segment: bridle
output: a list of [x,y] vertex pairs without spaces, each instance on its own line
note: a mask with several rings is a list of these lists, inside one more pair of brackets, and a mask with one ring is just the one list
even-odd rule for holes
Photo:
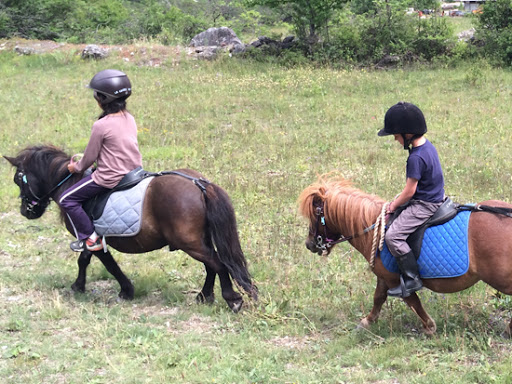
[[[17,183],[20,187],[20,198],[25,204],[27,212],[34,213],[35,208],[38,206],[45,208],[50,204],[50,198],[51,194],[72,176],[72,173],[68,172],[68,175],[47,193],[40,198],[33,190],[28,181],[27,175],[23,169],[18,171],[16,177],[19,183]],[[28,197],[24,190],[23,186],[26,186],[32,198]]]
[[[375,228],[376,224],[373,224],[362,231],[358,233],[348,236],[341,235],[336,239],[330,239],[327,234],[327,229],[324,211],[324,206],[323,202],[318,203],[313,205],[315,214],[318,218],[316,222],[316,226],[315,233],[313,234],[315,241],[315,245],[317,249],[321,250],[323,254],[326,254],[330,248],[339,243],[347,241],[361,236],[369,232]],[[319,230],[323,227],[323,231]]]

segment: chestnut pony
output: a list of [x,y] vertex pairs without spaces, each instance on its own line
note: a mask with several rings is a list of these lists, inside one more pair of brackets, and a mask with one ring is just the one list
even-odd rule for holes
[[[299,197],[299,213],[309,220],[309,234],[306,241],[306,247],[312,252],[326,255],[330,253],[334,244],[346,240],[366,258],[368,262],[372,261],[372,246],[375,231],[372,227],[381,213],[385,200],[357,189],[348,181],[339,177],[321,176],[318,181],[305,189]],[[512,295],[512,218],[483,211],[473,211],[470,216],[468,231],[469,269],[464,275],[452,278],[424,279],[423,283],[426,288],[438,293],[451,293],[464,290],[481,280],[504,294]],[[399,285],[399,275],[388,271],[382,264],[380,257],[374,257],[374,273],[377,277],[377,284],[373,300],[373,307],[368,315],[360,321],[359,326],[366,328],[377,320],[383,305],[387,298],[387,289]],[[436,324],[423,307],[417,294],[413,294],[403,299],[420,318],[425,334],[435,334]],[[511,209],[512,205],[495,200],[480,203],[490,206]],[[510,336],[512,325],[512,320],[506,328],[506,334]]]
[[[180,249],[205,265],[206,275],[204,286],[197,297],[197,301],[210,303],[214,302],[214,283],[217,274],[219,276],[223,297],[234,312],[240,311],[243,301],[242,296],[233,289],[231,277],[253,299],[257,299],[257,290],[252,282],[240,244],[234,210],[227,193],[220,187],[203,179],[199,173],[192,170],[184,169],[179,172],[189,177],[172,174],[155,177],[149,184],[144,201],[141,228],[137,235],[130,237],[107,237],[107,244],[120,252],[131,253],[144,253],[168,246],[170,251]],[[51,199],[57,201],[62,192],[81,179],[81,174],[69,174],[67,167],[71,157],[56,147],[50,146],[32,146],[23,150],[14,158],[3,156],[17,169],[13,180],[20,187],[21,214],[29,219],[37,219],[43,215]],[[134,286],[121,270],[109,251],[101,251],[93,252],[119,283],[121,288],[119,297],[131,300],[134,296]],[[84,250],[78,258],[79,273],[72,287],[74,291],[85,292],[86,272],[93,253]],[[69,232],[75,233],[62,210],[61,215]]]

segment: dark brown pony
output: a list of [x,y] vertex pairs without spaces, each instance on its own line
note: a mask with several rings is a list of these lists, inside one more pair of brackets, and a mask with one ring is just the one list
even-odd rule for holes
[[[203,179],[201,174],[192,170],[182,169],[181,173],[191,176],[193,180],[177,175],[166,175],[155,177],[149,184],[144,201],[141,230],[135,237],[106,237],[109,246],[126,253],[144,253],[168,246],[171,251],[180,249],[205,265],[206,271],[206,279],[203,287],[197,298],[201,302],[213,303],[214,299],[214,283],[217,274],[219,276],[223,297],[231,309],[236,312],[240,310],[243,302],[242,296],[233,289],[231,278],[252,298],[257,299],[257,289],[253,284],[247,268],[247,263],[240,245],[234,210],[227,194],[222,188]],[[81,174],[69,175],[67,167],[71,157],[56,147],[50,146],[33,146],[22,150],[15,158],[5,157],[17,170],[13,180],[20,187],[21,214],[29,219],[36,219],[42,216],[51,200],[57,201],[59,196],[69,187],[81,179]],[[120,269],[110,252],[99,251],[94,253],[102,262],[106,268],[119,282],[121,289],[119,296],[125,299],[132,299],[135,295],[133,285]],[[78,261],[79,270],[77,278],[71,288],[76,291],[85,292],[86,270],[91,260],[92,252],[85,251],[80,254]],[[69,232],[75,233],[62,210],[61,215]]]
[[[306,188],[299,197],[299,213],[309,220],[309,234],[306,241],[306,247],[312,252],[323,254],[330,254],[333,244],[338,242],[329,239],[339,239],[346,240],[370,262],[372,258],[374,231],[372,226],[380,215],[385,201],[381,198],[364,192],[353,187],[349,181],[336,177],[323,176],[315,183]],[[453,278],[426,279],[422,281],[426,288],[438,293],[451,293],[464,290],[481,280],[503,293],[508,295],[512,294],[512,218],[487,212],[473,211],[470,216],[468,234],[470,266],[466,274]],[[375,257],[373,271],[377,277],[377,286],[374,294],[373,307],[368,315],[360,321],[360,326],[366,328],[377,320],[383,305],[387,298],[387,289],[399,285],[399,275],[388,271],[383,265],[379,257]],[[423,307],[416,293],[403,299],[421,319],[425,334],[435,334],[436,324]],[[512,208],[510,204],[501,201],[491,200],[480,204],[496,207]],[[507,325],[506,333],[510,336],[512,325],[512,321]],[[322,216],[325,226],[320,222]]]

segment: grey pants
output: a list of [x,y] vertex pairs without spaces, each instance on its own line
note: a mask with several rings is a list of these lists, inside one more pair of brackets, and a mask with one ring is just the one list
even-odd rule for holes
[[399,257],[409,253],[411,249],[406,241],[410,234],[411,234],[420,226],[431,217],[442,204],[442,202],[436,203],[428,202],[420,200],[411,200],[410,203],[399,215],[392,223],[385,235],[386,244],[391,254],[395,257]]

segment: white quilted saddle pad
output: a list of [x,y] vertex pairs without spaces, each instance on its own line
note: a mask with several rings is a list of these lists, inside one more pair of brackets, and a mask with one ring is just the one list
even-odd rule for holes
[[139,233],[141,227],[142,211],[144,200],[146,193],[147,187],[154,177],[148,177],[132,188],[112,193],[107,202],[101,217],[94,221],[95,229],[98,235],[107,237],[134,236]]

